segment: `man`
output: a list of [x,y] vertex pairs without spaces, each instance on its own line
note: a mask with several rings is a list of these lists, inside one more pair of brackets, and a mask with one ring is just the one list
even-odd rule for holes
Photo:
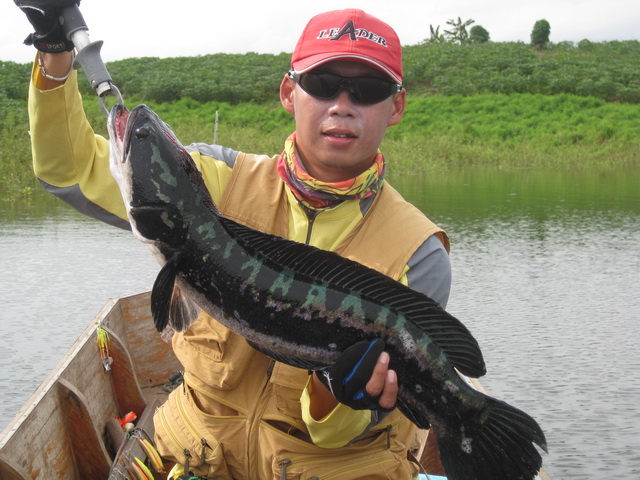
[[[280,84],[281,105],[295,117],[296,131],[286,140],[283,154],[268,157],[242,153],[214,145],[195,144],[188,147],[222,215],[254,228],[333,251],[376,269],[424,293],[446,306],[451,283],[447,235],[402,198],[384,180],[385,160],[379,149],[387,128],[400,122],[405,108],[400,41],[391,27],[359,9],[326,12],[309,20],[292,54],[291,68]],[[380,342],[350,347],[326,376],[283,365],[253,350],[245,341],[204,313],[187,331],[173,335],[173,348],[185,369],[183,386],[174,391],[155,415],[156,445],[164,458],[178,463],[170,478],[188,472],[208,478],[325,478],[415,478],[420,468],[410,457],[419,451],[421,438],[415,427],[395,408],[398,386],[392,361]],[[108,141],[94,135],[85,118],[77,87],[77,77],[71,68],[71,46],[56,30],[55,9],[75,1],[59,0],[34,19],[27,6],[43,2],[19,2],[37,31],[28,38],[39,50],[33,72],[29,107],[35,172],[45,188],[83,212],[114,225],[129,228],[118,187],[108,173]],[[360,395],[339,393],[338,385],[348,381]]]

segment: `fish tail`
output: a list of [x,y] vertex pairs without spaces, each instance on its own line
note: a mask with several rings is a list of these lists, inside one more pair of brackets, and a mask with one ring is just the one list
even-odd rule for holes
[[544,434],[535,420],[524,412],[502,401],[486,396],[487,406],[478,415],[466,420],[458,427],[433,426],[442,463],[449,480],[464,480],[468,479],[481,480],[532,480],[542,467],[542,459],[534,443],[547,452],[547,447]]

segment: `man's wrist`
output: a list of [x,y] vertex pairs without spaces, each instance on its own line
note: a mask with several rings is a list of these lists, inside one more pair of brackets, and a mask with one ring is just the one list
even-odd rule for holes
[[315,420],[319,420],[323,418],[336,408],[339,402],[336,399],[326,387],[318,378],[315,372],[311,374],[311,377],[308,386],[308,391],[310,399],[310,414]]
[[43,90],[55,88],[63,84],[71,73],[73,69],[73,60],[74,56],[73,52],[48,53],[44,52],[38,52],[38,58],[39,78],[36,78],[36,87]]
[[38,60],[41,75],[45,78],[59,82],[64,82],[70,75],[73,69],[73,60],[74,56],[72,52],[52,53],[48,53],[40,52],[38,55]]

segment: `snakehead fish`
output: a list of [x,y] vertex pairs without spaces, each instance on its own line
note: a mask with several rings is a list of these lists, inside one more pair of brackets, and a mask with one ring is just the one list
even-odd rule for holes
[[484,479],[533,479],[543,463],[535,444],[546,450],[544,434],[533,418],[508,404],[473,390],[455,370],[473,378],[485,374],[485,364],[478,344],[464,325],[431,299],[374,270],[335,254],[248,228],[220,215],[191,157],[166,124],[149,108],[141,104],[130,112],[117,104],[110,113],[108,124],[111,141],[111,171],[120,186],[132,229],[138,238],[148,244],[162,267],[152,290],[152,313],[159,332],[169,324],[180,332],[194,321],[198,308],[183,308],[185,295],[229,329],[243,336],[253,347],[278,361],[297,367],[316,370],[332,365],[346,348],[361,340],[383,339],[399,380],[398,409],[420,428],[433,428],[444,469],[451,480]]

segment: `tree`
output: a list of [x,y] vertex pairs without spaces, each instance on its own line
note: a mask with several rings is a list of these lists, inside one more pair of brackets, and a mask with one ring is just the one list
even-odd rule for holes
[[471,43],[487,43],[490,39],[490,35],[488,31],[483,27],[479,25],[474,25],[470,30],[469,39]]
[[469,43],[469,34],[467,31],[467,27],[476,22],[472,19],[463,22],[459,16],[457,22],[451,19],[445,22],[453,27],[451,30],[445,30],[444,32],[448,40],[455,43],[465,44]]
[[434,29],[433,25],[430,25],[430,38],[426,40],[425,39],[425,43],[433,44],[438,43],[445,43],[445,39],[443,35],[439,33],[440,27],[441,26],[438,26]]
[[531,35],[531,45],[536,48],[540,49],[544,49],[546,45],[549,41],[550,29],[550,25],[548,21],[543,19],[537,21],[534,25]]

